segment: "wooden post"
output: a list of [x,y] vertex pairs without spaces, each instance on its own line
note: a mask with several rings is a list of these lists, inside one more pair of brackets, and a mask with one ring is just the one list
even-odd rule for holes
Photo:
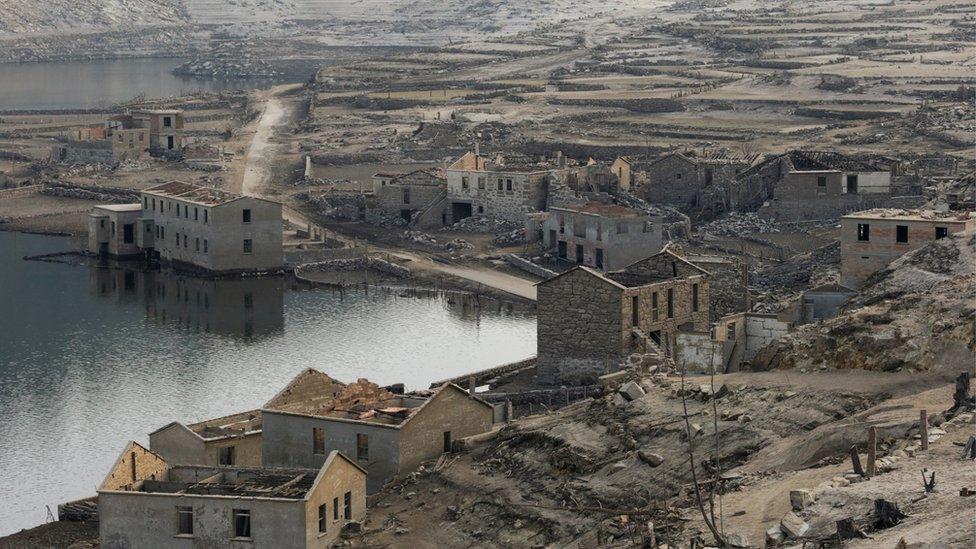
[[922,450],[928,450],[928,429],[927,410],[923,409],[920,412],[920,423],[921,447]]
[[469,394],[474,395],[476,392],[476,379],[473,375],[468,378],[468,386]]
[[875,426],[871,426],[868,431],[867,464],[867,476],[872,477],[876,475],[876,454],[877,434],[877,430]]

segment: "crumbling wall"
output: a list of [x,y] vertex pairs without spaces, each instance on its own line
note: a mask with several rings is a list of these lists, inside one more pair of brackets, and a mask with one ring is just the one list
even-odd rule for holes
[[758,351],[771,343],[776,339],[788,333],[789,329],[789,324],[777,319],[776,315],[747,314],[745,317],[745,323],[746,345],[743,357],[744,361],[751,361]]
[[687,368],[687,372],[698,373],[724,373],[726,361],[730,354],[733,342],[713,340],[709,332],[680,332],[676,334],[675,351],[675,360],[679,367]]

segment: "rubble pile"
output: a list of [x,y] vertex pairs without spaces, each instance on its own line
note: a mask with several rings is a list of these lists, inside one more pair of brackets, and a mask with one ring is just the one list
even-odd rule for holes
[[173,69],[173,74],[181,76],[190,76],[198,78],[237,79],[269,79],[278,77],[282,74],[265,60],[254,57],[252,44],[246,41],[227,41],[218,43],[212,50],[199,53],[195,55],[189,60]]
[[728,236],[740,236],[744,234],[755,233],[765,234],[781,232],[774,221],[760,217],[756,212],[730,212],[729,214],[696,228],[695,233]]
[[495,246],[504,247],[519,245],[525,243],[525,228],[521,229],[516,229],[509,232],[497,235],[492,241]]
[[891,371],[908,370],[913,371],[924,370],[933,365],[947,368],[956,365],[971,365],[976,358],[976,309],[972,300],[976,287],[976,233],[969,231],[938,240],[905,255],[868,279],[860,294],[851,300],[838,316],[819,323],[805,326],[776,340],[756,356],[752,366],[757,369],[826,367]]
[[491,216],[471,216],[463,219],[446,228],[450,230],[475,233],[485,233],[489,234],[510,233],[520,228],[519,224],[511,221]]
[[341,194],[337,193],[319,194],[312,194],[307,192],[296,194],[297,198],[313,207],[318,215],[335,219],[354,220],[360,219],[361,213],[365,208],[365,196],[358,194]]
[[839,275],[840,253],[840,242],[834,242],[808,252],[793,256],[784,262],[767,265],[757,264],[750,274],[751,279],[757,287],[765,291],[789,291],[796,292],[830,282],[835,281]]

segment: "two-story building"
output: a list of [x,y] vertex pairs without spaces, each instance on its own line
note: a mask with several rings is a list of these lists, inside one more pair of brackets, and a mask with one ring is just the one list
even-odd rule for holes
[[420,169],[405,173],[395,173],[383,172],[375,174],[372,179],[374,199],[374,206],[387,215],[397,216],[419,227],[435,227],[444,226],[447,222],[447,205],[446,178],[440,169]]
[[169,151],[179,151],[184,145],[184,114],[182,110],[172,109],[142,109],[132,111],[130,115],[134,126],[147,129],[149,133],[149,151],[154,154],[164,154]]
[[280,203],[179,181],[172,181],[142,190],[142,212],[137,239],[140,247],[151,251],[155,258],[182,266],[218,273],[257,271],[268,271],[281,268],[283,263],[282,208]]
[[846,288],[859,289],[870,275],[884,268],[894,260],[908,252],[915,250],[935,240],[976,227],[976,215],[972,212],[937,212],[929,210],[897,210],[875,209],[846,215],[841,218],[841,284]]
[[662,248],[662,217],[645,214],[621,205],[591,202],[550,208],[548,217],[543,224],[542,236],[545,247],[554,250],[558,258],[603,270],[614,270],[622,268],[641,258],[657,253]]
[[110,204],[95,206],[88,218],[88,252],[102,256],[122,257],[138,257],[143,253],[137,242],[137,230],[141,226],[139,220],[142,214],[141,204]]
[[[671,205],[688,212],[705,209],[716,210],[716,213],[731,209],[736,198],[728,195],[728,185],[742,172],[751,166],[757,159],[757,155],[741,154],[723,150],[714,150],[696,151],[690,150],[669,153],[650,161],[639,164],[639,169],[643,177],[643,182],[640,188],[640,196],[651,203]],[[713,187],[721,188],[720,192],[710,192]],[[711,204],[718,199],[719,204]]]
[[264,548],[277,547],[325,549],[332,546],[346,523],[363,520],[366,514],[365,472],[353,461],[334,451],[323,458],[321,466],[311,469],[269,469],[201,466],[171,464],[166,459],[134,442],[129,442],[98,489],[98,509],[100,544],[108,549],[164,548],[185,549],[196,547],[223,549],[247,547]]
[[619,270],[604,273],[582,265],[538,284],[537,317],[537,379],[544,384],[590,384],[599,376],[616,370],[626,355],[636,353],[672,356],[677,331],[707,331],[709,327],[709,273],[667,249]]
[[422,463],[452,450],[453,441],[491,430],[494,419],[493,406],[452,384],[444,384],[430,396],[398,395],[383,391],[364,380],[348,386],[336,401],[282,409],[263,409],[262,460],[265,467],[320,467],[333,450],[346,455],[367,472],[367,491],[372,494],[397,477],[412,472]]
[[467,217],[484,215],[509,220],[520,224],[524,222],[525,214],[545,210],[550,182],[565,182],[570,173],[560,155],[558,162],[517,162],[499,157],[489,159],[475,152],[468,152],[447,168],[447,199],[449,204],[447,213],[448,223],[454,223]]
[[130,117],[113,117],[103,124],[74,128],[62,132],[59,137],[60,141],[52,146],[51,160],[55,162],[68,163],[98,163],[113,164],[126,160],[137,159],[149,150],[149,129],[133,126]]

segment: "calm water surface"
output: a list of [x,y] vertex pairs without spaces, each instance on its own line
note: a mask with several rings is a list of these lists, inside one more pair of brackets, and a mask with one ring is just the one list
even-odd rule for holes
[[0,65],[0,110],[29,110],[103,108],[143,95],[148,98],[171,97],[199,91],[211,91],[264,88],[288,79],[270,80],[228,80],[184,78],[173,75],[170,71],[186,60],[175,58],[145,58],[140,59],[104,60],[10,64]]
[[482,301],[480,308],[471,297],[373,289],[368,294],[294,290],[284,279],[215,282],[135,270],[21,260],[23,256],[71,249],[66,238],[0,232],[0,503],[0,536],[44,522],[46,505],[92,495],[127,440],[148,443],[147,433],[173,420],[195,421],[261,406],[301,369],[314,366],[347,383],[363,376],[382,384],[405,382],[408,388],[421,388],[436,380],[524,358],[535,352],[535,320],[531,314],[504,303]]

